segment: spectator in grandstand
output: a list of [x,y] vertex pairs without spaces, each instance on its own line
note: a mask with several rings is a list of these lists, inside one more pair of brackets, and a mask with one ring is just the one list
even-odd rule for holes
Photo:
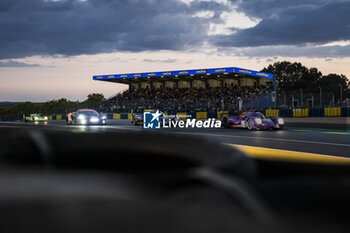
[[172,111],[170,110],[189,112],[197,109],[214,111],[227,110],[235,110],[237,107],[237,98],[241,97],[245,102],[253,99],[257,96],[266,93],[266,88],[271,88],[270,83],[266,86],[256,87],[242,87],[232,84],[229,86],[221,87],[199,88],[161,88],[159,89],[151,88],[127,90],[110,98],[103,104],[104,108],[104,111],[112,109],[115,112],[139,112],[144,110],[142,109],[158,109]]

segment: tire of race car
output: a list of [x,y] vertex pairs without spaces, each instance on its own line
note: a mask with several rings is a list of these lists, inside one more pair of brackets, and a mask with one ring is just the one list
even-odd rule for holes
[[284,127],[280,127],[282,128],[277,128],[273,130],[284,130]]
[[247,123],[248,126],[246,127],[250,130],[254,129],[253,128],[254,123],[253,123],[252,119],[249,119]]

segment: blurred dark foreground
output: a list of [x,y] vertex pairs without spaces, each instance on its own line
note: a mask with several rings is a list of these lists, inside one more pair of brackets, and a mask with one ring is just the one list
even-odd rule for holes
[[145,232],[174,233],[187,232],[191,233],[262,232],[348,232],[350,215],[350,178],[349,167],[344,165],[308,164],[252,160],[240,152],[218,143],[199,138],[148,133],[78,133],[61,131],[54,129],[34,129],[27,127],[0,127],[0,232],[51,233],[61,232],[72,233],[108,232],[135,233]]

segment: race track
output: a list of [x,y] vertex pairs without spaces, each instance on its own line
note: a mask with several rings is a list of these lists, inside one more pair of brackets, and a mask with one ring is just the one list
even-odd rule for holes
[[[287,129],[279,131],[250,131],[243,129],[195,129],[191,128],[187,129],[171,128],[169,129],[158,129],[153,131],[169,134],[191,135],[197,137],[206,137],[212,140],[216,140],[224,144],[248,146],[253,147],[274,149],[316,154],[350,158],[350,136],[349,132],[329,131],[319,131],[299,129]],[[46,124],[42,123],[21,123],[23,122],[11,123],[14,125],[24,125],[28,127],[41,127],[78,132],[97,132],[120,131],[144,131],[143,127],[131,125],[130,120],[109,120],[107,125],[103,126],[77,126],[71,125],[67,126],[64,121],[50,121]]]

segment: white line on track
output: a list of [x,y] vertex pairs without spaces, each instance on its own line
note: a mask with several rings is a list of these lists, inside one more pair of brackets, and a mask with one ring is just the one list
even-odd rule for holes
[[310,141],[300,140],[290,139],[270,138],[260,137],[235,135],[215,134],[202,133],[186,132],[174,132],[176,133],[193,135],[212,136],[224,137],[237,138],[253,139],[264,140],[274,141],[289,142],[301,143],[308,144],[330,145],[335,146],[346,147],[350,147],[350,144],[332,143],[328,142]]
[[[231,135],[223,134],[203,133],[190,132],[180,131],[182,132],[175,131],[177,132],[172,131],[168,131],[167,133],[184,134],[192,135],[207,136],[211,136],[226,137],[235,138],[256,139],[274,141],[286,142],[290,142],[312,144],[327,145],[345,147],[350,147],[350,144],[333,143],[329,142],[311,141],[302,140],[288,139],[273,138],[259,137],[251,136]],[[133,126],[110,126],[110,128],[121,129],[130,130],[142,130],[138,128],[134,129],[136,128]]]
[[[333,143],[329,142],[311,141],[304,140],[286,139],[274,138],[258,137],[252,136],[232,135],[223,134],[203,133],[190,132],[180,131],[182,132],[176,131],[167,131],[167,133],[182,134],[192,135],[205,136],[214,136],[221,137],[238,138],[264,140],[274,141],[287,142],[310,144],[327,145],[345,147],[350,147],[350,144]],[[107,127],[110,129],[129,130],[133,130],[139,131],[143,130],[139,128],[135,128],[135,126],[114,126],[108,125],[110,126],[104,126],[102,127]]]
[[[202,133],[190,132],[180,131],[182,132],[176,131],[177,132],[172,131],[168,131],[167,133],[182,134],[193,135],[206,136],[225,137],[232,138],[249,139],[266,140],[270,141],[287,142],[301,143],[306,144],[327,145],[343,147],[350,147],[350,144],[334,143],[329,142],[311,141],[303,140],[287,139],[275,138],[257,137],[253,136],[231,135],[224,134]],[[132,130],[141,131],[141,129],[139,128],[135,128],[135,126],[130,126],[122,125],[124,126],[111,125],[107,125],[105,126],[101,126],[101,127],[109,129],[128,130]],[[53,126],[68,127],[65,125],[51,125]],[[76,129],[80,127],[78,126],[74,126],[72,127]]]

